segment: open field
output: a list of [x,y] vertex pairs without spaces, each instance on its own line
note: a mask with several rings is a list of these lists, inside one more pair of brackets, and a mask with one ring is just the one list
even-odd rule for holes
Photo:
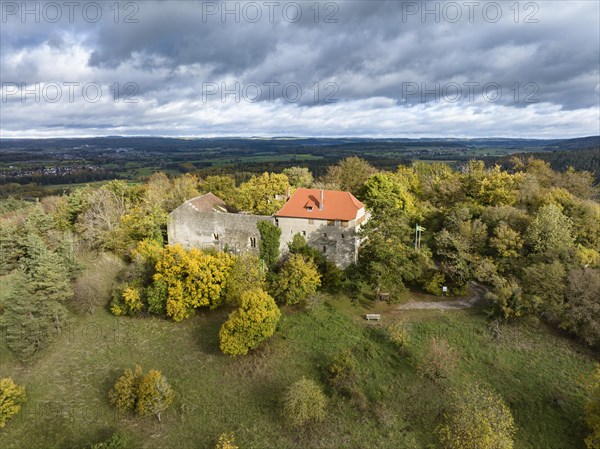
[[[206,312],[180,323],[152,318],[116,318],[103,309],[77,319],[60,338],[28,367],[14,360],[2,341],[0,372],[27,386],[28,402],[22,411],[0,434],[2,448],[76,448],[97,440],[117,429],[129,434],[139,448],[212,448],[220,432],[234,431],[241,448],[416,448],[435,447],[434,428],[441,420],[451,387],[475,380],[492,384],[512,409],[518,428],[516,449],[581,449],[585,429],[582,418],[583,394],[579,384],[581,374],[591,371],[595,355],[539,324],[524,322],[507,328],[495,339],[480,310],[451,311],[398,311],[396,306],[377,304],[377,312],[382,313],[382,323],[366,323],[364,313],[371,310],[368,305],[353,305],[346,297],[328,298],[311,311],[285,308],[275,337],[250,356],[234,359],[222,355],[218,348],[218,330],[226,315],[226,311]],[[136,363],[163,371],[177,392],[176,402],[159,423],[156,419],[117,415],[108,405],[107,392],[122,371]],[[280,414],[281,391],[303,376],[322,382],[330,399],[327,420],[303,434],[286,428]],[[336,351],[352,348],[359,362],[359,383],[368,400],[365,411],[356,410],[346,399],[335,396],[326,384],[325,369]],[[445,337],[461,356],[453,378],[436,384],[417,375],[416,367],[432,337]],[[394,318],[410,322],[410,345],[403,354],[385,338],[384,326]]]

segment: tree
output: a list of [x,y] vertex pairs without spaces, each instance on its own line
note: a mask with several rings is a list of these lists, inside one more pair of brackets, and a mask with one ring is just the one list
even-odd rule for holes
[[321,277],[314,262],[309,259],[305,259],[302,255],[296,254],[292,254],[284,264],[273,286],[274,296],[281,302],[288,305],[297,303],[316,293],[317,288],[321,285]]
[[112,405],[121,410],[134,410],[137,405],[139,386],[144,376],[140,365],[136,365],[134,369],[126,369],[116,382],[113,387],[109,392],[109,400]]
[[284,169],[282,173],[286,175],[288,178],[290,185],[297,188],[306,188],[310,187],[313,183],[314,179],[312,174],[308,168],[295,166],[288,168]]
[[600,364],[596,364],[595,370],[588,377],[585,382],[585,387],[590,398],[585,402],[585,417],[586,423],[591,432],[589,436],[586,437],[585,442],[587,449],[600,449]]
[[360,192],[361,187],[370,176],[375,173],[375,169],[365,160],[355,156],[342,159],[337,165],[329,166],[326,174],[323,180],[325,184],[338,186],[339,189],[350,192],[356,195]]
[[165,246],[155,266],[154,282],[164,282],[167,292],[166,313],[176,321],[180,321],[191,316],[195,308],[206,307],[214,309],[220,306],[224,301],[222,293],[226,287],[227,279],[234,261],[234,257],[223,252],[213,253],[205,252],[194,248],[186,251],[181,245]]
[[567,286],[565,294],[566,303],[560,326],[576,335],[584,342],[590,346],[600,348],[600,294],[600,270],[589,268],[571,270],[567,276]]
[[42,350],[59,337],[67,322],[67,311],[64,306],[55,301],[48,300],[42,290],[34,291],[29,279],[23,271],[18,271],[15,276],[14,286],[4,307],[4,313],[1,318],[6,331],[6,341],[8,346],[21,361],[29,361]]
[[161,413],[165,411],[171,404],[174,397],[174,393],[165,376],[162,375],[160,371],[155,370],[151,370],[141,379],[138,389],[138,396],[136,406],[136,410],[139,415],[155,415],[160,423],[161,420]]
[[265,270],[259,258],[253,254],[245,254],[236,258],[233,264],[227,283],[225,291],[225,302],[230,305],[239,306],[241,295],[246,291],[253,289],[259,289],[264,290],[266,286],[266,275]]
[[325,410],[327,401],[321,387],[314,381],[304,378],[291,385],[285,393],[283,401],[283,415],[287,423],[293,427],[300,427],[312,422],[322,421],[325,416]]
[[570,219],[563,214],[560,207],[554,204],[549,204],[541,208],[536,215],[527,232],[527,240],[534,253],[543,257],[551,261],[557,257],[564,258],[568,257],[574,249],[574,240],[572,232],[572,223]]
[[518,257],[523,246],[523,241],[519,233],[504,222],[502,222],[494,229],[494,233],[490,240],[490,245],[502,259],[513,259]]
[[198,187],[201,193],[212,193],[223,200],[227,205],[232,206],[238,203],[238,193],[236,187],[235,180],[232,176],[226,175],[212,175],[214,176],[209,176],[199,181]]
[[156,370],[151,370],[144,375],[141,367],[137,364],[134,370],[126,369],[123,374],[116,382],[114,386],[109,392],[109,399],[111,404],[121,410],[130,411],[134,411],[140,415],[155,415],[160,422],[162,413],[171,405],[174,397],[174,393],[165,376]]
[[235,442],[235,437],[233,433],[222,433],[219,437],[218,441],[215,447],[215,449],[239,449]]
[[9,420],[21,410],[21,404],[25,402],[26,397],[25,392],[25,388],[14,383],[13,378],[0,378],[0,429],[4,427]]
[[228,319],[222,326],[219,333],[220,347],[225,354],[234,355],[246,355],[248,351],[256,348],[265,340],[271,337],[274,333],[281,314],[273,298],[264,291],[259,289],[255,289],[244,292],[240,297],[240,307],[229,315]]
[[513,418],[509,408],[504,403],[501,397],[492,391],[478,384],[472,384],[461,390],[456,392],[451,412],[445,415],[446,422],[437,428],[436,432],[444,449],[512,449],[514,437],[516,431]]
[[269,268],[274,266],[279,257],[279,252],[281,229],[269,221],[265,220],[262,220],[257,223],[257,227],[261,236],[259,244],[259,253],[260,259],[264,261]]
[[[242,184],[239,189],[238,209],[260,215],[271,215],[276,212],[284,205],[285,201],[283,198],[289,185],[287,175],[270,173],[266,172],[259,176],[254,176],[248,181]],[[283,199],[277,199],[278,194]]]
[[372,212],[377,213],[391,210],[392,209],[400,209],[408,213],[414,212],[416,200],[413,195],[409,192],[409,187],[399,176],[386,173],[377,173],[368,178],[361,190],[361,197]]

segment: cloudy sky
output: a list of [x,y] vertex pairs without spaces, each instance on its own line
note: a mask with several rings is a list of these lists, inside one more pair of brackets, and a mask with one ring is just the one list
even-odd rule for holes
[[562,138],[600,134],[600,13],[598,1],[413,1],[315,1],[199,2],[189,1],[3,2],[0,26],[1,137],[43,137],[107,135],[232,136],[510,137]]

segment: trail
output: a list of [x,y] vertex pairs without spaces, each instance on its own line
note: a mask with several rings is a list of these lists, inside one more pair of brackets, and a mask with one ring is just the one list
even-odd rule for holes
[[460,310],[474,307],[485,302],[484,296],[486,291],[485,287],[475,283],[471,283],[471,293],[470,297],[459,299],[455,299],[444,301],[433,302],[429,301],[412,301],[398,306],[397,309],[402,310],[430,309],[435,310]]

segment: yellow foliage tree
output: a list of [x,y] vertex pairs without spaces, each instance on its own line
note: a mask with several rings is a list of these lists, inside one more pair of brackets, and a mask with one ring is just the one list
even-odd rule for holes
[[121,377],[116,382],[112,389],[109,392],[109,399],[111,404],[121,410],[133,410],[136,405],[139,385],[143,377],[142,368],[137,364],[134,369],[126,369]]
[[446,422],[438,427],[436,431],[444,449],[512,449],[514,437],[516,431],[513,418],[509,408],[504,403],[500,396],[478,384],[473,384],[462,390],[456,392],[452,412],[446,416]]
[[141,415],[155,415],[160,422],[161,420],[161,413],[167,409],[171,404],[174,397],[174,393],[170,385],[160,371],[154,370],[150,370],[143,378],[140,382],[138,392],[136,408],[137,413]]
[[214,309],[221,305],[224,301],[221,294],[226,286],[227,280],[235,259],[231,255],[224,253],[208,253],[197,249],[185,250],[181,245],[165,246],[156,264],[154,278],[154,282],[162,282],[166,285],[168,297],[166,307],[167,315],[171,317],[176,321],[180,321],[190,316],[194,309],[205,306]]
[[261,342],[271,337],[274,333],[281,314],[273,298],[264,291],[259,289],[254,289],[243,293],[240,298],[240,307],[230,314],[229,318],[222,326],[219,334],[221,350],[226,354],[233,355],[244,355],[259,346]]
[[25,388],[14,383],[13,378],[2,378],[0,381],[0,428],[5,427],[7,421],[15,415],[21,410],[21,405],[25,400]]
[[274,290],[276,298],[285,304],[296,304],[301,301],[314,294],[321,283],[321,276],[314,262],[306,259],[301,254],[292,254],[283,266],[281,272],[274,285]]
[[[283,205],[285,201],[283,198],[289,185],[288,179],[286,175],[266,172],[259,176],[254,176],[248,181],[240,186],[239,191],[238,203],[237,205],[239,209],[261,215],[271,215],[279,210]],[[277,195],[282,196],[281,200],[276,198]]]

